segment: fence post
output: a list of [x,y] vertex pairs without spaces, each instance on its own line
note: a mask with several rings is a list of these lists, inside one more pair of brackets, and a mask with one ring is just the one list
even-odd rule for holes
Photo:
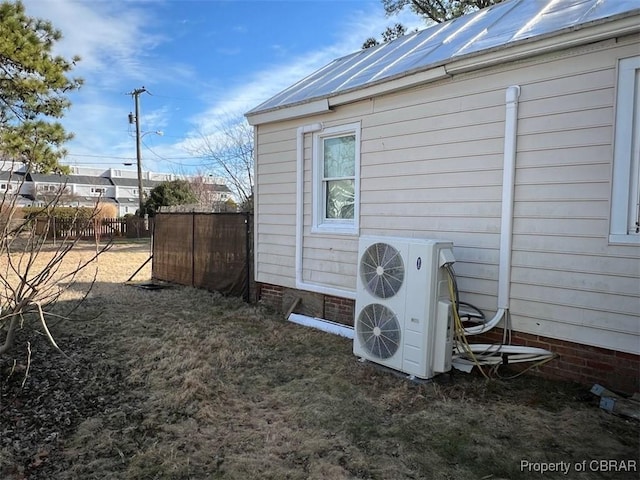
[[252,260],[250,254],[251,253],[250,246],[250,216],[249,212],[245,212],[245,262],[246,284],[246,289],[245,300],[247,303],[251,303],[251,262]]
[[192,241],[191,252],[192,266],[191,264],[192,287],[195,287],[195,248],[196,238],[195,231],[196,233],[195,224],[195,212],[192,212]]

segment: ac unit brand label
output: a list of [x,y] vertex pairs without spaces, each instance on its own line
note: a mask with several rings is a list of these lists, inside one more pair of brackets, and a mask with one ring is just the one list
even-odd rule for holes
[[416,261],[416,266],[417,270],[420,270],[422,265],[422,261],[421,257],[418,257]]

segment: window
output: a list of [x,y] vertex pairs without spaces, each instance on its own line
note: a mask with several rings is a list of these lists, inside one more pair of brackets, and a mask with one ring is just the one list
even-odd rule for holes
[[91,192],[94,193],[102,194],[106,192],[106,189],[104,188],[91,188]]
[[610,243],[640,243],[640,63],[640,56],[623,59],[619,60],[616,108],[614,148],[614,163],[612,185]]
[[0,184],[0,190],[6,190],[7,186],[7,184]]
[[313,163],[313,231],[352,234],[358,234],[359,204],[360,128],[360,124],[350,124],[345,126],[329,128],[314,134]]

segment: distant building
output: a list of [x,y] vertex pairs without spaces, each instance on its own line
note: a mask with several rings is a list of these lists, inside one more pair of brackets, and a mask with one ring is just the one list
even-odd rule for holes
[[[10,162],[0,162],[0,198],[4,203],[15,196],[16,206],[33,206],[44,205],[59,196],[58,203],[65,206],[94,207],[98,202],[116,204],[118,211],[118,215],[135,214],[139,206],[139,188],[137,171],[111,168],[106,170],[86,167],[71,167],[71,175],[26,173],[24,167],[12,169],[14,165]],[[233,198],[233,194],[219,177],[189,176],[143,171],[142,183],[145,196],[161,182],[183,179],[192,183],[199,199],[200,210],[219,211],[222,204]]]

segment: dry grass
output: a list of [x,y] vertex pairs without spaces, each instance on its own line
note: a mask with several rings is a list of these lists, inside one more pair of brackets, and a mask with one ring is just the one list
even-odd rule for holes
[[[539,475],[520,471],[520,460],[575,463],[595,459],[639,459],[638,424],[600,411],[584,387],[526,377],[508,382],[490,381],[462,374],[419,385],[355,360],[348,340],[288,323],[263,309],[211,293],[184,287],[150,291],[122,284],[148,257],[148,247],[119,245],[101,258],[97,287],[72,320],[55,327],[62,348],[80,339],[84,347],[71,355],[86,362],[96,376],[106,375],[113,380],[115,393],[105,409],[77,419],[71,432],[61,441],[56,479],[348,479],[355,478],[394,479],[423,478],[428,479],[631,478],[622,474],[595,472]],[[147,266],[136,279],[150,278],[150,270]]]

